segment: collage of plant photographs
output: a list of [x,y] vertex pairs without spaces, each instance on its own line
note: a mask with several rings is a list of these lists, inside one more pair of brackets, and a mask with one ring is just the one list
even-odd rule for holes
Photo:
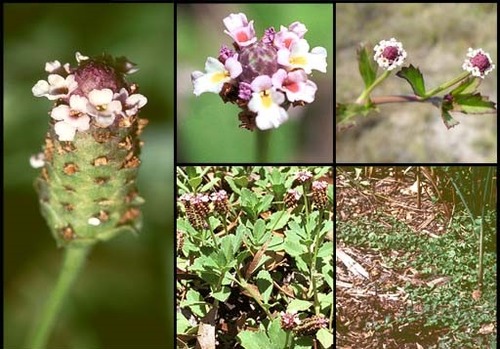
[[333,3],[297,4],[234,3],[227,4],[160,2],[120,2],[112,3],[4,3],[4,170],[4,349],[103,349],[330,348],[334,346],[333,197],[334,170],[333,141]]
[[497,3],[364,3],[342,2],[262,3],[126,2],[76,3],[3,3],[4,71],[3,349],[444,349],[497,347],[497,29]]

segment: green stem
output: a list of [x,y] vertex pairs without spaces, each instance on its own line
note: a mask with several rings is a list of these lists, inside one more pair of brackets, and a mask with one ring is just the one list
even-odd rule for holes
[[[319,221],[315,229],[315,233],[314,248],[312,261],[311,266],[311,272],[310,270],[311,275],[312,285],[314,298],[314,302],[315,314],[318,315],[320,314],[320,304],[317,290],[315,274],[316,274],[316,266],[317,256],[321,239],[323,239],[324,235],[320,236],[318,230],[321,225]],[[323,210],[320,210],[320,214],[318,215],[318,219],[320,222],[323,215]]]
[[356,103],[359,104],[364,103],[365,101],[376,86],[380,84],[382,82],[390,75],[391,71],[387,70],[382,74],[373,82],[371,86],[364,90],[361,95],[357,98]]
[[268,161],[269,141],[270,135],[270,131],[263,131],[257,130],[256,149],[256,157],[257,163],[263,163]]
[[28,339],[26,348],[38,349],[42,349],[46,347],[49,336],[54,326],[56,319],[73,284],[77,278],[85,263],[86,257],[91,247],[68,247],[66,249],[62,267],[57,283],[43,309],[39,321]]
[[447,89],[456,84],[460,82],[472,74],[469,72],[464,72],[455,78],[445,83],[426,93],[424,97],[422,98],[426,99],[433,96],[442,91]]

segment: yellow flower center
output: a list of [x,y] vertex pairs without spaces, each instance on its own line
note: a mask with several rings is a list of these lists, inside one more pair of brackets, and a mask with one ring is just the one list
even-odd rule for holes
[[292,65],[301,66],[305,66],[307,63],[306,57],[302,56],[298,56],[296,57],[292,57],[290,58],[290,62]]
[[217,72],[212,75],[211,80],[213,83],[217,83],[229,77],[229,72]]
[[265,90],[261,92],[262,105],[266,108],[270,108],[271,107],[273,102],[270,94],[268,90]]

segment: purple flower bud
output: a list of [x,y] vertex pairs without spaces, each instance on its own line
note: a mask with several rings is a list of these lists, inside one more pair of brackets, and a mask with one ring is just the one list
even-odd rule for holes
[[236,52],[230,49],[225,45],[222,45],[219,51],[219,55],[218,58],[220,62],[224,64],[227,59],[234,56]]
[[239,98],[247,101],[251,99],[252,93],[251,84],[245,82],[241,82],[239,85],[238,99]]
[[273,44],[276,32],[274,28],[275,27],[271,27],[267,29],[266,29],[264,33],[264,35],[262,39],[262,42],[266,44],[271,45]]

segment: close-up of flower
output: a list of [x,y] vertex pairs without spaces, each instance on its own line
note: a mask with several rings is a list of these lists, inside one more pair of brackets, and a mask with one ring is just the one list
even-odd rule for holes
[[402,65],[407,56],[407,54],[403,47],[402,43],[397,41],[394,37],[389,40],[381,40],[374,48],[375,53],[374,55],[374,59],[381,68],[390,71]]
[[[125,88],[121,71],[123,59],[116,59],[116,77],[111,73],[105,62],[111,58],[104,56],[98,59],[90,59],[77,51],[76,56],[78,68],[71,68],[68,62],[63,65],[57,60],[46,63],[45,70],[50,73],[47,80],[40,80],[32,87],[32,92],[35,97],[46,97],[50,100],[57,100],[57,106],[53,108],[50,114],[53,119],[57,121],[54,125],[54,129],[59,141],[73,141],[77,132],[88,131],[91,125],[98,128],[106,128],[114,125],[118,126],[120,120],[136,115],[141,107],[147,103],[147,98],[140,94],[135,93],[135,85],[129,86],[130,92]],[[127,61],[125,72],[130,72],[133,64]],[[64,76],[51,74],[56,71]]]
[[467,58],[464,62],[462,68],[466,71],[470,72],[474,76],[478,77],[483,78],[496,67],[492,60],[489,54],[481,49],[476,49],[468,48]]
[[314,70],[326,73],[327,61],[327,50],[322,47],[311,48],[304,36],[308,30],[303,23],[296,21],[286,27],[281,25],[279,33],[272,27],[266,29],[262,38],[257,40],[253,24],[253,20],[249,21],[244,13],[233,13],[222,20],[226,28],[224,32],[233,39],[234,51],[223,45],[217,59],[210,57],[206,60],[205,72],[195,71],[190,75],[196,97],[205,92],[218,93],[223,101],[235,104],[243,110],[239,113],[240,127],[250,130],[257,128],[261,130],[276,128],[289,119],[287,111],[290,106],[302,106],[314,102],[317,85],[307,77]]

